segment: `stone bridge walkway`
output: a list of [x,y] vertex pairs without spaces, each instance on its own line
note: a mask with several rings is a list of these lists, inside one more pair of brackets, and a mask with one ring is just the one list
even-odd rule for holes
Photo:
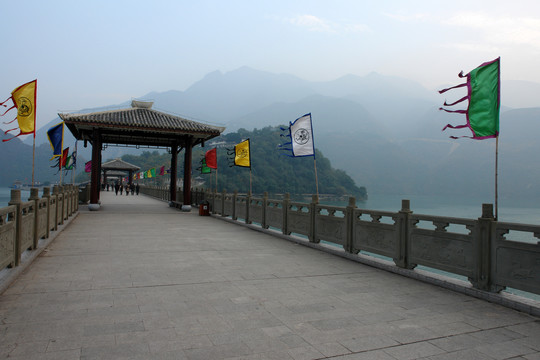
[[102,210],[95,212],[82,211],[73,221],[0,298],[0,358],[19,359],[258,359],[331,359],[342,360],[365,359],[540,359],[540,319],[516,311],[354,262],[210,217],[199,217],[198,212],[184,213],[168,207],[166,203],[143,196],[116,196],[110,192],[102,192]]

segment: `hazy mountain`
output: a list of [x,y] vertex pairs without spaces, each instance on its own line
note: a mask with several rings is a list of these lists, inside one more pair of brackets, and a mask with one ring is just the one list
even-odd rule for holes
[[[333,166],[347,171],[360,186],[366,186],[369,192],[471,194],[491,197],[494,185],[494,140],[476,141],[468,139],[449,140],[450,135],[469,135],[467,129],[440,131],[447,123],[462,124],[466,121],[464,116],[437,111],[445,98],[434,91],[426,89],[412,80],[372,73],[365,76],[347,75],[333,81],[317,82],[307,81],[291,75],[270,73],[243,67],[227,73],[216,71],[209,74],[184,91],[153,92],[140,97],[155,101],[154,108],[196,120],[225,125],[228,132],[243,128],[250,130],[271,125],[287,124],[306,113],[312,112],[316,146],[332,161]],[[536,155],[539,151],[535,136],[540,128],[540,112],[535,95],[540,93],[540,84],[523,81],[503,81],[502,87],[501,134],[499,144],[499,165],[500,193],[504,196],[538,196]],[[104,159],[118,157],[127,152],[137,152],[124,148],[108,147],[103,155]],[[36,143],[47,143],[45,131],[60,120],[55,119],[38,131]],[[86,111],[95,111],[128,106],[128,102],[119,105]],[[91,147],[85,148],[80,152],[89,157]],[[70,144],[69,134],[66,130],[66,142]]]

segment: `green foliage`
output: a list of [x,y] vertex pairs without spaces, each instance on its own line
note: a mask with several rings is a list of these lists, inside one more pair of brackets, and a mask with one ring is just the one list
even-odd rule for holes
[[[289,137],[281,137],[282,131],[277,127],[266,127],[249,131],[240,128],[237,132],[223,135],[213,141],[204,148],[196,148],[193,152],[193,169],[198,168],[205,152],[213,147],[212,143],[227,143],[222,147],[218,147],[218,190],[246,192],[249,190],[249,168],[234,166],[230,167],[232,155],[227,155],[227,148],[231,149],[238,143],[249,138],[251,156],[253,193],[261,193],[265,191],[274,194],[290,193],[291,195],[312,194],[316,193],[314,162],[313,157],[287,157],[288,152],[278,149],[278,145],[288,141]],[[351,195],[363,199],[367,198],[367,193],[364,187],[359,188],[345,171],[333,169],[329,160],[317,149],[316,154],[316,162],[320,194],[330,194],[338,196]],[[201,175],[209,185],[211,175]]]
[[[300,157],[294,158],[284,155],[288,152],[278,149],[278,145],[286,142],[289,138],[281,137],[282,131],[277,127],[268,127],[258,130],[248,131],[244,129],[218,137],[207,143],[205,147],[197,147],[193,149],[192,158],[192,177],[202,177],[205,182],[204,187],[215,187],[215,170],[212,169],[212,174],[201,174],[199,169],[205,152],[211,149],[217,144],[218,170],[218,190],[246,192],[249,190],[250,168],[231,166],[233,156],[228,154],[227,149],[233,149],[236,144],[248,138],[250,139],[251,162],[253,193],[260,194],[266,191],[271,194],[278,194],[289,193],[293,196],[311,194],[316,193],[314,162],[313,157]],[[367,193],[365,187],[358,187],[345,171],[333,169],[329,160],[317,149],[316,154],[316,162],[319,185],[319,193],[340,196],[348,195],[355,196],[359,199],[367,199]],[[122,155],[123,160],[140,167],[142,171],[163,166],[170,168],[171,154],[155,151],[151,152],[146,151],[139,155]],[[182,151],[178,158],[178,177],[182,179],[184,168],[184,157]]]
[[157,171],[163,165],[167,170],[170,166],[171,158],[170,154],[164,152],[160,152],[155,150],[151,152],[149,151],[145,151],[140,155],[126,155],[122,156],[122,160],[132,164],[140,167],[141,171],[145,171],[155,167]]

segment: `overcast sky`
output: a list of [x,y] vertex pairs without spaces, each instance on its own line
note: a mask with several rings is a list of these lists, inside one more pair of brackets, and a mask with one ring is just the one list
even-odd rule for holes
[[423,0],[415,1],[319,0],[255,0],[138,1],[94,0],[84,1],[0,0],[0,61],[1,67],[0,102],[7,98],[16,86],[38,78],[38,128],[53,119],[57,113],[120,103],[153,91],[184,90],[208,73],[217,70],[227,72],[245,66],[274,73],[288,73],[312,81],[332,80],[347,74],[365,75],[371,72],[413,79],[433,90],[444,84],[457,84],[459,70],[467,72],[484,62],[501,56],[501,79],[540,81],[540,0],[449,1]]

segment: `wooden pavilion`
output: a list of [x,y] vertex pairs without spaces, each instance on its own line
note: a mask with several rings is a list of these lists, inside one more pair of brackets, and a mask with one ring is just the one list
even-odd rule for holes
[[116,159],[109,161],[105,163],[101,164],[101,169],[103,173],[103,180],[106,185],[109,174],[110,175],[117,178],[119,173],[124,175],[120,177],[128,177],[128,184],[132,185],[133,175],[136,171],[140,170],[140,167],[137,166],[124,161],[120,158],[116,158]]
[[92,146],[91,192],[89,210],[99,210],[99,203],[101,164],[101,151],[104,145],[135,146],[135,147],[146,146],[169,149],[171,156],[170,200],[176,200],[176,193],[178,153],[183,149],[185,151],[184,158],[184,186],[183,190],[184,210],[191,210],[191,176],[192,148],[197,145],[204,145],[204,142],[220,135],[226,129],[223,127],[211,126],[158,111],[152,109],[153,102],[133,101],[131,108],[126,109],[80,114],[58,114],[76,139],[84,141],[85,146],[89,141]]

